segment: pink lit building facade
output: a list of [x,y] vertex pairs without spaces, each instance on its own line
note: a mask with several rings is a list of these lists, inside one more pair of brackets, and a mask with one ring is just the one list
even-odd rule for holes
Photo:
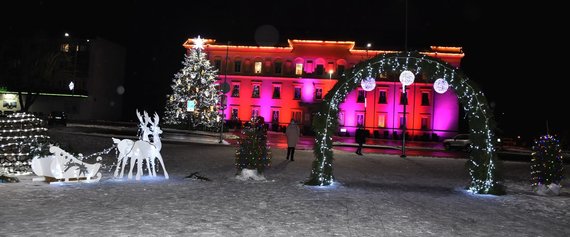
[[[284,126],[292,119],[303,125],[303,130],[310,130],[313,116],[318,110],[318,105],[332,88],[342,74],[358,63],[379,54],[396,52],[392,51],[365,49],[355,49],[355,41],[345,41],[289,40],[289,46],[283,47],[246,46],[216,44],[214,40],[207,39],[203,48],[212,64],[219,69],[219,83],[227,82],[230,86],[230,90],[227,94],[227,107],[224,112],[225,120],[247,121],[253,116],[263,116],[266,123]],[[360,87],[351,92],[340,106],[339,121],[339,132],[347,132],[352,136],[359,123],[377,137],[394,138],[401,136],[403,117],[403,105],[405,101],[401,96],[402,87],[396,75],[385,75],[376,79],[376,88],[372,91],[366,92]],[[457,133],[458,126],[459,106],[457,98],[451,89],[443,94],[436,93],[430,83],[420,75],[416,77],[416,82],[407,88],[407,99],[406,118],[408,134],[414,137],[431,137],[434,133],[442,137],[448,137]],[[464,54],[459,47],[433,47],[426,54],[443,60],[458,68]],[[192,38],[182,45],[187,48],[193,47]]]

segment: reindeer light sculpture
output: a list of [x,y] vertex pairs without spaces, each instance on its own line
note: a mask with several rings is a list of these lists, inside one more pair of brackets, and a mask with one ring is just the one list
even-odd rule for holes
[[[164,165],[162,157],[160,153],[162,146],[160,138],[162,131],[159,126],[159,118],[158,114],[154,113],[154,120],[151,120],[146,111],[144,111],[145,120],[143,120],[137,109],[137,116],[141,123],[139,126],[141,130],[141,136],[139,140],[135,141],[127,139],[120,140],[113,138],[113,142],[116,144],[119,153],[117,166],[115,172],[115,177],[119,176],[118,175],[119,166],[121,165],[121,170],[120,177],[123,177],[126,164],[130,157],[130,171],[129,169],[128,179],[132,179],[134,165],[137,164],[137,171],[135,179],[139,181],[143,172],[142,166],[144,161],[146,162],[149,173],[150,176],[155,177],[156,173],[155,159],[158,159],[164,173],[165,178],[168,179],[169,177]],[[149,135],[151,133],[153,137],[152,142],[150,142]]]

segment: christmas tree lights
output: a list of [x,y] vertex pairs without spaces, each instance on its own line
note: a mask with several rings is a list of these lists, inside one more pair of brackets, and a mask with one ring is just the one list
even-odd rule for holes
[[24,174],[31,173],[31,161],[33,157],[44,155],[49,153],[47,145],[49,137],[47,134],[47,128],[43,127],[43,121],[31,114],[25,113],[16,113],[0,120],[0,173],[17,174]]
[[546,187],[551,187],[554,185],[559,187],[563,177],[563,159],[560,141],[555,136],[549,135],[545,135],[534,141],[534,144],[532,148],[531,170],[532,184],[533,188],[540,190],[544,189]]
[[173,82],[171,86],[173,94],[167,95],[166,107],[164,119],[166,124],[188,124],[191,129],[210,130],[215,130],[219,126],[220,116],[218,112],[217,104],[219,100],[219,90],[216,84],[217,72],[206,57],[206,53],[203,52],[202,39],[198,38],[194,40],[195,46],[184,56],[183,67],[174,77]]
[[369,77],[378,78],[385,73],[399,74],[404,71],[408,71],[414,75],[426,75],[426,82],[432,82],[440,78],[448,82],[450,87],[454,89],[469,119],[471,137],[473,145],[468,164],[471,181],[467,189],[472,193],[499,194],[504,191],[497,177],[496,165],[497,159],[495,154],[493,126],[493,116],[488,106],[485,96],[472,81],[460,71],[442,60],[415,52],[381,54],[369,60],[359,64],[343,75],[326,96],[312,124],[316,134],[314,151],[315,159],[309,179],[304,183],[308,185],[317,185],[321,186],[333,184],[334,178],[332,173],[333,169],[332,135],[337,131],[339,106],[350,92],[359,86],[362,80]]
[[250,125],[246,127],[242,130],[242,137],[238,140],[239,146],[236,153],[235,165],[239,174],[244,169],[256,170],[259,174],[263,173],[265,167],[271,166],[271,152],[267,140],[265,125],[259,117],[255,117],[250,120]]

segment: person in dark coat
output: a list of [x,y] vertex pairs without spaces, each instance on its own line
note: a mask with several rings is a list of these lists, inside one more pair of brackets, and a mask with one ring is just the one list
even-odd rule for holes
[[286,129],[287,145],[288,143],[287,154],[286,159],[289,160],[289,156],[291,161],[294,161],[294,156],[295,148],[298,142],[300,135],[300,129],[298,125],[296,124],[294,120],[291,120],[290,124],[289,124]]
[[361,126],[359,126],[355,134],[355,140],[357,144],[358,142],[358,147],[356,151],[356,154],[360,155],[364,155],[362,153],[362,147],[366,140],[366,130]]

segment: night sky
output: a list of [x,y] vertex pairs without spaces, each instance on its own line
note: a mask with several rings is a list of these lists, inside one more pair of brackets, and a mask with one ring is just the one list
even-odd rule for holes
[[[58,38],[67,32],[76,37],[101,37],[122,45],[127,49],[125,88],[125,120],[133,119],[133,109],[162,110],[173,74],[180,69],[184,51],[181,45],[186,39],[200,35],[204,38],[213,38],[222,43],[253,45],[260,43],[256,31],[272,26],[277,32],[275,45],[286,45],[287,39],[342,40],[356,41],[357,47],[365,47],[366,43],[372,43],[372,49],[405,50],[406,1],[347,1],[343,3],[328,1],[200,1],[171,2],[159,1],[152,3],[145,1],[23,1],[15,3],[3,2],[0,17],[3,35],[24,36],[40,31]],[[569,28],[564,21],[566,14],[560,6],[545,6],[541,3],[509,5],[497,2],[440,0],[414,1],[408,2],[408,50],[425,50],[431,45],[462,46],[465,54],[461,69],[482,88],[495,111],[499,127],[508,135],[538,135],[546,132],[546,120],[549,124],[550,132],[568,136],[569,119],[562,115],[569,108],[567,90],[561,84],[569,77],[562,63],[568,59],[555,59],[565,56],[568,39],[560,35]]]

